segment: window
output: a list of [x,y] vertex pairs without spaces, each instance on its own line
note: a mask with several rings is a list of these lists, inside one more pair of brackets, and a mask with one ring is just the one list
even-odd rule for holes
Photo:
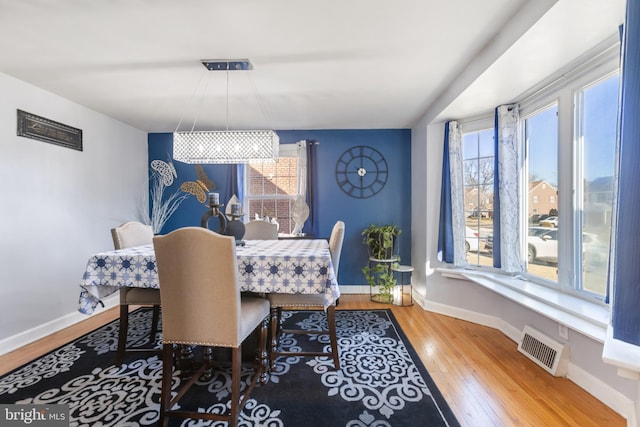
[[[528,171],[528,197],[529,203],[527,207],[529,229],[526,239],[526,249],[527,271],[532,274],[557,283],[558,239],[556,234],[532,235],[531,228],[554,228],[551,224],[546,222],[554,213],[555,205],[550,202],[551,197],[557,190],[558,156],[558,107],[556,103],[524,118],[524,137]],[[541,214],[534,214],[533,204]],[[545,205],[539,201],[550,200]]]
[[[611,49],[591,63],[576,67],[576,72],[566,72],[542,91],[532,94],[519,104],[523,165],[519,207],[521,240],[518,250],[525,271],[523,277],[530,281],[590,300],[605,301],[613,204],[618,98],[618,49]],[[468,264],[492,268],[494,210],[494,131],[486,121],[483,127],[472,121],[460,123],[462,132],[465,222],[465,240]]]
[[578,244],[582,246],[582,278],[581,289],[600,295],[606,295],[607,271],[608,273],[607,255],[609,251],[611,232],[611,217],[613,204],[616,134],[617,129],[618,83],[618,73],[584,87],[577,94],[577,104],[576,119],[578,123],[578,150],[580,161],[578,165],[580,181],[584,183],[581,192],[578,221],[582,228],[581,239]]
[[[526,153],[529,193],[527,209],[528,227],[526,242],[527,275],[533,280],[588,299],[593,297],[603,300],[606,293],[613,193],[618,100],[617,58],[567,80],[520,110]],[[536,204],[533,195],[538,196]]]
[[467,263],[481,265],[492,265],[492,259],[487,242],[487,237],[492,233],[493,227],[494,160],[494,129],[486,129],[469,133],[463,133],[463,153],[465,213],[466,220],[465,245],[467,253]]
[[280,149],[280,154],[277,162],[251,162],[245,168],[245,206],[248,206],[248,212],[246,212],[245,221],[253,220],[257,217],[279,222],[279,233],[291,233],[295,225],[291,217],[295,200],[299,193],[298,184],[298,161],[296,144],[281,144]]

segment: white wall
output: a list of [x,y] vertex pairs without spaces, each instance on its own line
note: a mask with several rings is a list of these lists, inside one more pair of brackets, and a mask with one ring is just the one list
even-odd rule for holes
[[[84,318],[77,311],[79,283],[90,253],[113,248],[109,228],[137,216],[141,206],[146,206],[148,189],[147,154],[147,137],[146,133],[4,74],[0,74],[0,196],[2,202],[0,210],[0,354],[10,351],[16,346],[72,322]],[[16,112],[17,108],[82,130],[84,150],[79,151],[36,140],[16,136]]]

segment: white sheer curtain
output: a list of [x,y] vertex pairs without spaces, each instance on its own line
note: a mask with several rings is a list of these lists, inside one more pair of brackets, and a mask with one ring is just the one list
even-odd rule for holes
[[499,240],[500,245],[501,263],[502,270],[511,273],[523,272],[525,267],[522,256],[522,233],[527,231],[521,225],[521,215],[522,207],[521,196],[524,165],[523,146],[521,138],[519,109],[517,105],[503,105],[496,108],[496,126],[498,170],[494,172],[498,181],[498,196],[494,198],[499,204],[499,215],[500,231],[498,240],[494,237],[494,243]]
[[297,188],[298,196],[302,196],[303,198],[306,196],[307,182],[307,142],[303,140],[296,143],[297,151],[297,160],[298,164],[297,177]]
[[308,173],[307,166],[307,156],[308,144],[306,140],[303,140],[296,143],[297,169],[297,195],[294,203],[292,215],[295,225],[292,231],[292,234],[301,234],[305,222],[309,216],[309,208],[306,202],[307,182],[307,177]]
[[460,125],[456,120],[449,122],[449,152],[450,172],[451,188],[452,218],[452,225],[454,248],[454,266],[463,266],[467,264],[466,256],[465,237],[466,222],[465,221],[464,196],[464,173],[463,156],[462,137]]

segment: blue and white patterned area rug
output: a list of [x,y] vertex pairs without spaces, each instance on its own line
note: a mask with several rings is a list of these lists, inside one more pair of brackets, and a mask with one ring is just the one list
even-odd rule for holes
[[[331,359],[324,357],[280,357],[266,384],[254,389],[240,417],[239,426],[363,426],[459,426],[458,422],[389,310],[336,310],[336,316],[342,370],[335,372]],[[157,425],[162,365],[157,353],[128,353],[121,368],[114,365],[119,323],[115,321],[0,378],[0,403],[45,404],[68,404],[70,426],[116,426]],[[221,369],[208,381],[199,383],[182,408],[218,413],[225,404],[231,373]],[[151,310],[139,310],[130,315],[130,342],[136,342],[141,346],[150,345],[147,335],[151,317]],[[285,322],[312,329],[320,326],[326,319],[323,313],[305,312],[285,312]],[[324,336],[288,335],[283,337],[282,346],[294,349],[330,345]],[[171,424],[184,426],[227,425],[219,422],[171,419]],[[247,362],[242,384],[244,388],[252,373],[251,364]],[[184,380],[175,372],[174,391]]]

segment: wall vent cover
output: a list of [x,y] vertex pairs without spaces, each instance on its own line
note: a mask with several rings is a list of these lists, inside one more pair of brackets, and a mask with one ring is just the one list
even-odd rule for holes
[[562,377],[566,376],[567,372],[569,357],[569,347],[556,341],[542,333],[529,326],[525,326],[523,331],[521,340],[518,346],[518,350],[541,367],[554,376]]

